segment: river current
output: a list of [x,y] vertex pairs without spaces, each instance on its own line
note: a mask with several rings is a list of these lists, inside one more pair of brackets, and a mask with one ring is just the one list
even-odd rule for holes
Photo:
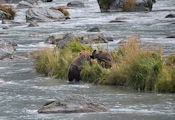
[[[70,85],[64,80],[53,80],[47,77],[42,77],[36,73],[33,67],[33,60],[26,58],[16,58],[12,60],[6,60],[0,61],[0,78],[4,80],[6,83],[0,86],[0,120],[149,120],[175,120],[175,94],[142,93],[121,88],[106,86],[95,86],[90,84]],[[47,38],[29,37],[30,34],[38,33],[41,34],[51,34],[68,32],[85,33],[90,28],[95,26],[99,27],[102,32],[113,37],[115,41],[108,44],[111,49],[118,47],[119,42],[128,37],[133,36],[138,36],[143,43],[147,45],[154,45],[164,47],[164,54],[167,55],[175,52],[175,39],[165,38],[168,36],[175,33],[175,19],[171,18],[165,18],[165,16],[171,13],[175,13],[175,0],[157,0],[157,4],[154,4],[152,12],[133,12],[105,13],[101,13],[96,0],[82,0],[85,4],[85,8],[75,8],[69,9],[71,19],[63,22],[39,23],[39,27],[27,27],[28,24],[25,20],[25,9],[17,11],[17,16],[14,20],[23,24],[17,25],[8,25],[0,24],[0,32],[8,34],[0,34],[0,38],[8,42],[9,41],[14,40],[18,45],[16,52],[16,55],[23,55],[27,56],[30,52],[45,47],[51,47],[43,42]],[[83,113],[61,114],[38,114],[37,111],[46,101],[54,100],[58,98],[61,99],[72,94],[75,94],[87,96],[94,100],[101,102],[108,106],[110,110],[109,112],[99,113]],[[41,7],[47,7],[47,8],[66,5],[71,0],[53,0],[53,3],[44,3],[38,5]],[[113,23],[109,23],[109,21],[113,20],[117,17],[127,18],[126,22]],[[1,29],[5,26],[10,26],[10,29]]]

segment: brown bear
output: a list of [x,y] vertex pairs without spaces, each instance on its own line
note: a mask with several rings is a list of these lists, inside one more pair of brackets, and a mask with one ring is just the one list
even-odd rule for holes
[[113,59],[110,55],[109,53],[96,50],[95,49],[90,57],[93,59],[97,59],[97,61],[101,66],[102,64],[102,67],[108,68],[112,67],[112,63]]
[[89,53],[85,51],[81,52],[80,52],[79,56],[75,58],[75,59],[71,64],[68,70],[68,79],[70,83],[74,81],[75,79],[75,82],[79,82],[81,80],[80,73],[83,67],[83,65],[86,61],[89,62],[90,66],[91,64],[91,59]]

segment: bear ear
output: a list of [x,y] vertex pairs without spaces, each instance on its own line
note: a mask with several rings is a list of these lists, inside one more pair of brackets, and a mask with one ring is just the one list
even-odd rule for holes
[[81,52],[78,54],[81,55],[83,53]]

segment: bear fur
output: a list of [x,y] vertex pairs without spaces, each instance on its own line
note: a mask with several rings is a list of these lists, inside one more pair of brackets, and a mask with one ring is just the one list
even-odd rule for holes
[[90,66],[91,65],[91,61],[90,54],[88,52],[84,51],[85,52],[80,52],[79,56],[75,58],[75,59],[71,64],[68,70],[68,78],[69,82],[73,82],[75,79],[75,82],[79,82],[81,79],[80,73],[83,67],[83,65],[86,61],[89,62]]
[[112,67],[112,63],[113,59],[109,53],[96,50],[95,49],[90,57],[93,59],[97,59],[97,61],[101,66],[102,64],[102,67],[108,68]]

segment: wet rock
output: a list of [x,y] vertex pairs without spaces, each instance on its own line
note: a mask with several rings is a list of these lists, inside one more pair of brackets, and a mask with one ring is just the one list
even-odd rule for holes
[[28,26],[29,27],[35,27],[39,26],[37,22],[35,21],[31,21]]
[[11,27],[7,26],[3,26],[2,29],[9,29]]
[[26,21],[28,22],[32,21],[41,22],[49,22],[58,21],[62,21],[66,20],[66,16],[64,16],[64,14],[59,11],[45,8],[29,8],[26,13]]
[[126,18],[117,18],[114,20],[109,21],[109,23],[122,22],[126,22],[124,21],[128,19]]
[[90,28],[87,32],[100,32],[100,29],[97,27],[92,27],[94,28]]
[[165,17],[166,18],[175,18],[175,14],[170,14]]
[[31,3],[24,1],[23,1],[19,2],[19,4],[17,5],[17,9],[29,8],[33,8],[34,7]]
[[12,40],[13,41],[11,41],[8,43],[14,47],[18,46],[16,42]]
[[6,58],[11,58],[12,60],[14,52],[14,47],[10,44],[5,43],[5,41],[1,40],[0,41],[0,60],[2,60]]
[[54,0],[41,0],[44,2],[52,2]]
[[175,38],[175,34],[173,35],[171,35],[166,38]]
[[38,110],[38,113],[79,113],[96,112],[106,112],[110,110],[104,105],[105,104],[95,102],[91,100],[88,98],[82,96],[76,95],[74,95],[72,96],[67,97],[63,100],[59,100],[48,102],[42,107]]
[[71,7],[84,7],[84,3],[80,1],[72,1],[66,4],[68,5],[66,6]]
[[85,34],[79,34],[71,33],[68,33],[64,34],[58,34],[52,35],[49,37],[48,38],[46,41],[46,43],[54,44],[58,45],[59,48],[64,48],[65,44],[66,45],[73,40],[77,40],[82,43],[84,44],[95,43],[107,43],[109,41],[113,40],[112,37],[109,37],[101,33],[97,33]]
[[100,7],[101,12],[117,12],[126,11],[130,12],[135,11],[137,12],[142,11],[150,11],[152,10],[153,2],[155,1],[151,0],[97,0]]

